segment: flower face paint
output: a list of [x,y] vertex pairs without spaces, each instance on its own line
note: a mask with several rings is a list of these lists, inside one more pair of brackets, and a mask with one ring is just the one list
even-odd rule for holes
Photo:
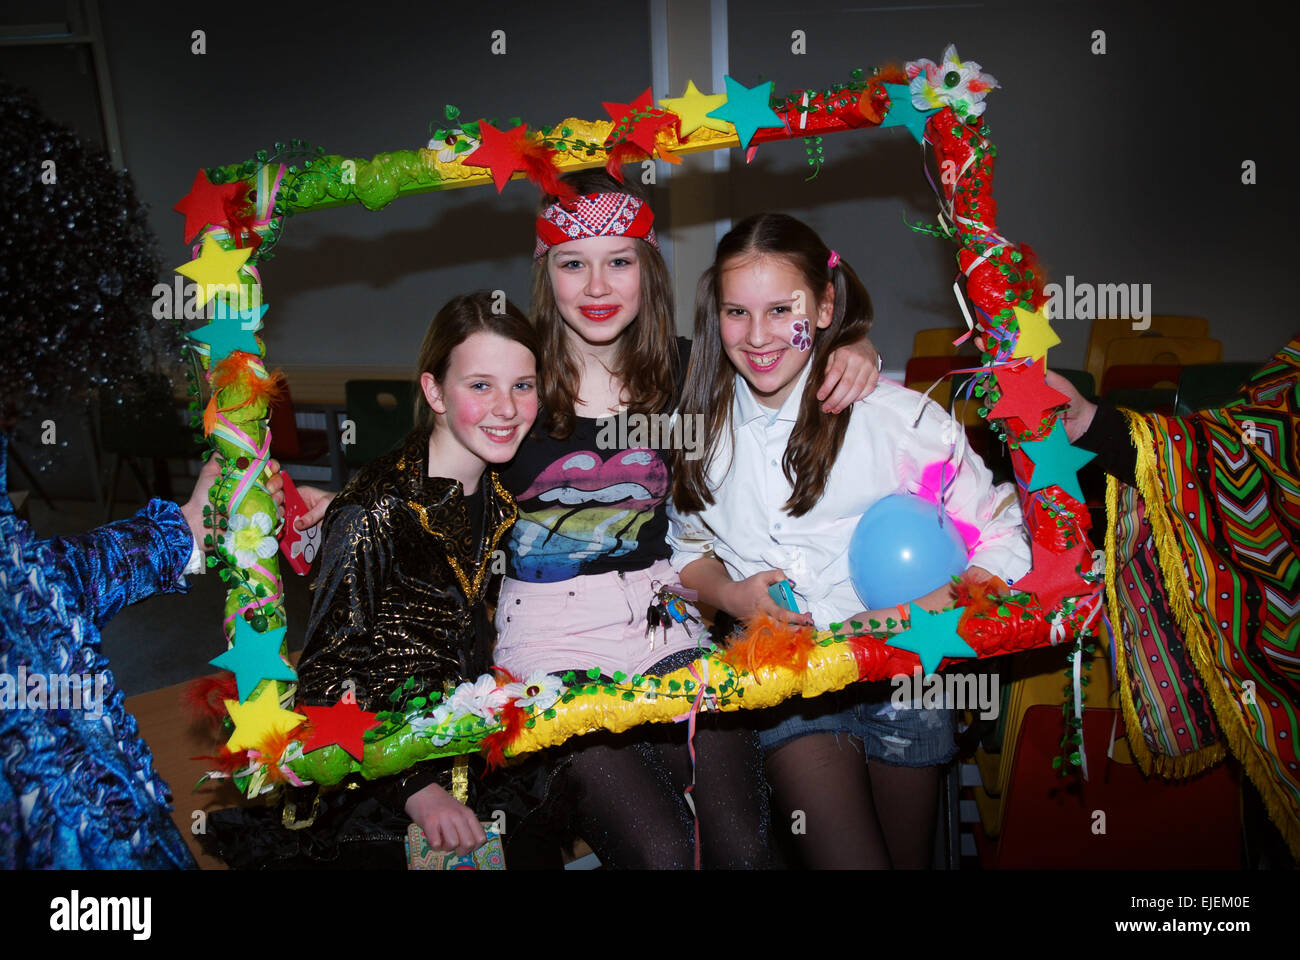
[[791,345],[801,352],[806,352],[811,348],[812,340],[810,333],[810,325],[807,317],[797,317],[791,323],[791,335],[790,339]]

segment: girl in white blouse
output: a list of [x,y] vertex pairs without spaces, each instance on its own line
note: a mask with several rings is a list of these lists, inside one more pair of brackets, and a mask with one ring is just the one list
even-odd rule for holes
[[[939,406],[885,379],[870,396],[836,416],[822,414],[814,392],[832,349],[862,335],[871,324],[871,300],[855,272],[804,223],[782,214],[759,214],[729,231],[698,288],[694,345],[680,414],[703,417],[705,444],[702,458],[676,457],[670,524],[671,561],[685,586],[699,591],[701,600],[740,620],[762,614],[825,628],[828,623],[899,617],[898,608],[864,611],[848,575],[847,546],[859,519],[876,502],[889,494],[919,491],[924,477],[947,474],[946,511],[972,539],[969,574],[1014,579],[1028,572],[1030,553],[1014,488],[995,484],[985,465],[969,451],[948,466],[955,427]],[[800,856],[808,867],[926,867],[931,861],[940,769],[955,754],[951,709],[895,708],[889,682],[863,685],[806,702],[798,699],[760,716],[768,774],[779,809],[791,824]],[[768,586],[789,578],[802,612],[783,611],[769,597]],[[952,606],[951,586],[946,583],[914,602],[930,611]]]

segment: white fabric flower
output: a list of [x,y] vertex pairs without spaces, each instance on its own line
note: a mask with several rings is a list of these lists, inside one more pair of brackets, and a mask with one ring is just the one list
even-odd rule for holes
[[532,707],[537,711],[546,711],[559,699],[564,688],[562,681],[557,677],[544,673],[531,674],[524,682],[509,683],[503,688],[511,698],[515,698],[516,707],[525,708]]
[[[427,716],[414,717],[408,722],[414,731],[419,732],[427,729],[441,727],[451,719],[453,712],[452,706],[447,702],[442,702]],[[430,734],[429,738],[432,745],[440,747],[446,745],[452,738],[451,733],[445,734]]]
[[[471,137],[459,129],[448,130],[446,139],[429,139],[426,149],[438,151],[437,156],[438,161],[445,163],[455,162],[458,157],[465,155],[478,148],[480,140]],[[457,140],[465,142],[468,146],[457,152],[456,147]]]
[[981,116],[987,106],[983,101],[989,90],[1000,86],[991,74],[983,73],[980,64],[973,61],[961,62],[955,45],[949,44],[944,50],[942,64],[937,64],[926,58],[906,63],[905,70],[911,81],[909,89],[914,107],[922,111],[951,105],[959,115],[973,118]]
[[253,568],[260,559],[268,559],[276,554],[278,547],[276,539],[269,535],[273,528],[272,518],[266,512],[256,512],[251,518],[243,514],[237,514],[230,518],[226,534],[223,537],[223,547],[226,552],[234,556],[239,567],[245,569]]
[[496,713],[510,699],[503,686],[498,686],[495,679],[490,675],[484,675],[474,682],[464,682],[457,687],[448,701],[454,718],[472,714],[489,720],[494,719]]

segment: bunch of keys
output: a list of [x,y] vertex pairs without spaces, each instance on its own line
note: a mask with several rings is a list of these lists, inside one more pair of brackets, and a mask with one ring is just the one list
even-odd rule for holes
[[657,591],[653,600],[647,611],[647,636],[653,650],[655,633],[658,627],[663,626],[666,631],[673,623],[700,622],[689,611],[685,600],[678,594],[669,588],[660,586],[657,581],[651,584]]

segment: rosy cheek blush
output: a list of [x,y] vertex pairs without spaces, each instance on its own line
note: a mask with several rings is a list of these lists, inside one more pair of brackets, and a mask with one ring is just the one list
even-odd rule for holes
[[812,340],[810,333],[810,324],[807,317],[800,317],[792,320],[790,328],[790,342],[793,347],[801,352],[805,352],[811,348]]

